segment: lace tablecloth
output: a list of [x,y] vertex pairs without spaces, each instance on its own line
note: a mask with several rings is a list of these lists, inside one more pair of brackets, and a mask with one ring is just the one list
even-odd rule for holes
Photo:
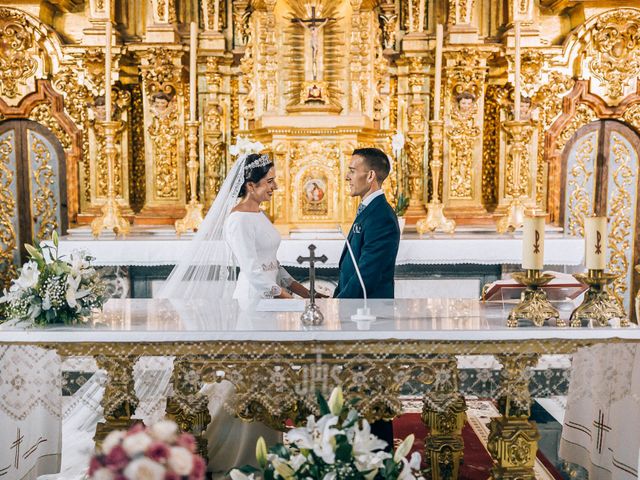
[[[506,238],[493,235],[467,236],[463,237],[429,238],[403,238],[400,243],[396,265],[438,265],[471,264],[497,265],[504,264],[520,264],[522,260],[522,240],[518,238]],[[59,248],[60,254],[66,255],[75,250],[86,250],[97,259],[93,264],[102,266],[127,265],[153,266],[162,265],[174,265],[190,240],[186,239],[157,239],[141,237],[134,237],[125,239],[61,239]],[[297,257],[309,255],[308,246],[313,243],[317,247],[316,255],[324,254],[329,258],[325,264],[316,264],[317,268],[337,268],[344,245],[344,239],[296,239],[284,238],[277,255],[280,263],[285,266],[298,266]],[[559,265],[576,266],[582,264],[584,255],[584,240],[576,238],[552,237],[545,240],[545,265]]]
[[571,380],[560,448],[560,455],[564,460],[581,465],[589,471],[589,478],[607,480],[637,480],[638,474],[640,439],[640,344],[603,344],[581,349],[574,355]]
[[61,453],[61,366],[60,357],[53,351],[31,346],[0,346],[0,477],[16,480],[34,480],[40,475],[59,472]]

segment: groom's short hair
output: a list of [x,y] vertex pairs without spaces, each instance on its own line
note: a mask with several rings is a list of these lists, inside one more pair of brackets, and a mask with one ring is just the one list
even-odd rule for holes
[[386,154],[378,148],[360,148],[354,150],[352,155],[357,155],[363,158],[364,162],[368,168],[376,173],[376,179],[380,184],[388,177],[390,170],[390,163]]

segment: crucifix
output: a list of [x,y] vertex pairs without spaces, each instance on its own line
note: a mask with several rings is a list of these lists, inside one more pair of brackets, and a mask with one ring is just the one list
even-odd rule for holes
[[309,19],[304,19],[297,17],[292,18],[290,22],[299,24],[304,28],[309,30],[311,46],[312,64],[312,73],[314,81],[318,80],[317,75],[317,64],[318,40],[318,33],[328,22],[336,19],[332,17],[316,17],[316,7],[311,5],[311,15]]
[[296,261],[300,264],[307,262],[309,263],[309,278],[310,284],[309,288],[310,298],[310,302],[301,316],[302,323],[305,325],[319,325],[323,323],[324,316],[315,303],[315,263],[318,261],[324,263],[327,261],[326,255],[318,256],[315,255],[316,246],[313,244],[308,245],[309,255],[308,257],[299,256]]

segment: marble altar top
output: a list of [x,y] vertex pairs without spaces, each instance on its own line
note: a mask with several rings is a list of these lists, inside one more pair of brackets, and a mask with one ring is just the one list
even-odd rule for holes
[[[300,312],[260,312],[252,306],[240,305],[235,301],[211,301],[186,303],[160,299],[112,299],[106,304],[103,312],[96,314],[87,325],[22,329],[7,323],[0,325],[0,343],[135,342],[274,341],[290,342],[303,341],[357,341],[376,340],[469,341],[517,341],[530,339],[593,340],[617,338],[640,341],[640,329],[633,325],[627,328],[611,327],[604,328],[506,327],[506,318],[513,305],[496,302],[482,303],[476,299],[419,299],[369,300],[369,307],[377,319],[371,322],[353,322],[350,317],[363,302],[359,300],[321,299],[318,303],[325,317],[324,325],[316,327],[304,327],[300,321]],[[556,305],[560,310],[562,318],[568,318],[573,305],[561,303]]]

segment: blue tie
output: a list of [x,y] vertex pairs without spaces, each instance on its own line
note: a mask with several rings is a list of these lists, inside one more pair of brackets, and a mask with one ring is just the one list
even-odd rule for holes
[[362,203],[358,206],[358,207],[357,211],[356,216],[360,215],[362,211],[366,208],[366,205]]

